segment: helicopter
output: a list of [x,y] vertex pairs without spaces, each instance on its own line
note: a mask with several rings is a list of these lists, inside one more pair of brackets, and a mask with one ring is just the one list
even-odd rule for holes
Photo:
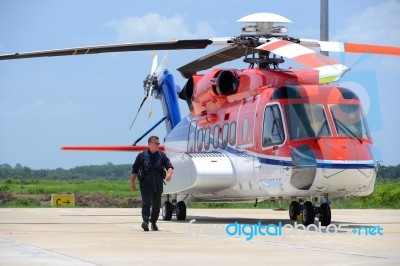
[[[256,13],[241,18],[237,22],[254,24],[242,27],[242,34],[235,37],[181,40],[82,47],[0,55],[0,60],[24,59],[38,57],[97,54],[101,53],[164,50],[203,49],[212,45],[221,45],[225,47],[176,69],[188,80],[182,89],[176,86],[172,74],[164,69],[166,59],[157,67],[157,56],[154,56],[150,73],[144,80],[144,97],[138,109],[138,114],[146,100],[160,99],[164,116],[131,146],[65,146],[62,150],[129,151],[142,151],[148,147],[135,144],[164,121],[167,133],[162,146],[175,168],[173,179],[163,188],[167,198],[163,205],[163,220],[171,220],[173,215],[178,220],[186,220],[187,203],[199,201],[259,201],[271,199],[290,199],[289,218],[294,221],[300,217],[305,226],[315,223],[316,217],[324,227],[331,223],[331,199],[352,196],[365,196],[373,192],[377,168],[371,149],[373,145],[360,98],[350,89],[328,83],[337,82],[350,68],[314,50],[334,52],[367,53],[400,56],[400,47],[395,47],[302,39],[286,35],[287,27],[275,25],[289,23],[289,19],[273,13]],[[241,58],[249,66],[245,69],[215,68],[214,66]],[[278,66],[284,62],[284,58],[288,58],[309,69],[282,69]],[[178,104],[178,99],[185,101],[191,113],[182,119]]]

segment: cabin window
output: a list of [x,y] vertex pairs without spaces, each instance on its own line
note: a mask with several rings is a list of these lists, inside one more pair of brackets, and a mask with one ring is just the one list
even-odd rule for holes
[[207,127],[205,131],[204,142],[204,149],[207,150],[209,149],[210,143],[210,127]]
[[213,140],[213,146],[216,150],[219,146],[219,132],[220,128],[219,125],[215,125],[214,127]]
[[249,122],[247,118],[243,120],[242,131],[242,140],[243,142],[247,142],[248,138],[248,130]]
[[330,108],[336,129],[338,136],[346,136],[360,138],[370,140],[370,136],[366,121],[365,120],[361,106],[357,104],[338,104],[334,105],[331,105]]
[[199,129],[197,132],[197,150],[200,151],[202,150],[203,142],[203,129]]
[[190,126],[189,131],[188,148],[189,153],[194,151],[194,147],[196,138],[195,134],[196,130],[196,124],[190,123],[189,128]]
[[231,146],[235,145],[236,141],[236,122],[232,122],[230,126],[229,142]]
[[278,105],[268,105],[265,109],[263,128],[263,140],[262,138],[263,147],[266,147],[281,144],[284,142],[285,136],[283,126],[281,113]]
[[293,140],[309,138],[318,138],[322,136],[331,136],[331,131],[330,131],[325,112],[322,104],[289,104],[284,106],[285,114],[288,126],[289,137]]
[[228,124],[224,124],[223,128],[222,139],[222,145],[223,147],[227,146],[228,140],[228,132],[229,126]]

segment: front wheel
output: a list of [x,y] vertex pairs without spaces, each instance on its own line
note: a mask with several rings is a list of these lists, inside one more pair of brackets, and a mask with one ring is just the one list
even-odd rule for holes
[[180,201],[177,203],[176,210],[176,214],[177,220],[185,220],[186,218],[186,205],[184,201]]
[[298,201],[293,201],[290,203],[289,210],[289,216],[291,221],[297,220],[297,216],[300,215],[301,209],[301,207]]
[[303,205],[302,212],[302,222],[304,226],[307,226],[314,223],[315,217],[314,207],[310,201],[306,201]]
[[328,226],[331,222],[331,209],[329,205],[330,204],[324,203],[320,205],[319,212],[319,220],[322,226]]
[[163,205],[162,212],[163,220],[168,220],[168,221],[172,219],[172,203],[168,201],[165,201]]

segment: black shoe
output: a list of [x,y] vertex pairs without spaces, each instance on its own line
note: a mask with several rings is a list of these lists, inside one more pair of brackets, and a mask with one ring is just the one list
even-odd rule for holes
[[143,221],[141,227],[142,227],[144,231],[149,231],[149,227],[147,222]]
[[154,231],[158,231],[158,227],[157,227],[156,223],[151,223],[151,229]]

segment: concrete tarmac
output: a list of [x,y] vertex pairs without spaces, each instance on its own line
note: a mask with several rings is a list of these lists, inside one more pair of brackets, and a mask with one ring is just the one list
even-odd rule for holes
[[287,211],[279,211],[255,209],[188,209],[187,221],[158,221],[159,231],[144,232],[141,228],[141,220],[140,209],[41,208],[29,209],[17,209],[0,209],[0,265],[175,265],[273,265],[277,264],[284,265],[400,265],[400,210],[332,210],[332,224],[326,229],[317,227],[318,221],[312,227],[304,228],[289,220]]

